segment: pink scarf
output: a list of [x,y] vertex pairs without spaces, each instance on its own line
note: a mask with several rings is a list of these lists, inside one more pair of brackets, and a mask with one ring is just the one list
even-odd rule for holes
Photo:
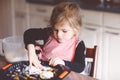
[[41,54],[40,53],[39,58],[45,61],[47,61],[51,58],[58,57],[64,60],[72,61],[74,57],[76,46],[77,40],[75,36],[73,37],[69,40],[64,43],[58,43],[53,37],[49,37],[48,41],[43,48]]

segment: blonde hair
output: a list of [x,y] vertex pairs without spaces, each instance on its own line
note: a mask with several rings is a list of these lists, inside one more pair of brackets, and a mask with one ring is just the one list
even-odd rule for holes
[[80,12],[81,13],[80,7],[77,3],[73,2],[64,2],[59,4],[58,4],[53,10],[50,20],[50,25],[54,28],[55,25],[62,25],[67,22],[68,22],[78,38],[79,34],[80,28],[82,25],[81,16]]

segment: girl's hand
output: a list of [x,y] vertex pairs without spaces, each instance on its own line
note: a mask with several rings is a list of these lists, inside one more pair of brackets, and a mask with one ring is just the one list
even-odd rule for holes
[[30,62],[29,66],[31,67],[34,66],[39,69],[42,69],[43,67],[40,63],[40,62],[37,55],[35,54],[31,54],[29,58],[29,62]]
[[65,62],[61,59],[58,57],[54,58],[51,58],[49,62],[49,65],[54,66],[58,65],[59,64],[65,65]]
[[42,69],[43,67],[40,63],[40,62],[37,55],[36,56],[35,50],[35,46],[32,44],[30,44],[26,47],[28,48],[28,52],[29,56],[28,54],[30,65],[31,66],[35,66],[37,68]]

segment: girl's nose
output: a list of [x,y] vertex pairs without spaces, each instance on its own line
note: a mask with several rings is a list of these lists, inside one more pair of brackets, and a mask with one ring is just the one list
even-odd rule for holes
[[57,34],[58,38],[61,38],[62,36],[62,32],[60,31],[59,30]]

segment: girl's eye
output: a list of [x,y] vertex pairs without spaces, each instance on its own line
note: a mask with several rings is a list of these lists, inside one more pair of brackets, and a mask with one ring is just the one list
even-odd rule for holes
[[64,30],[62,31],[65,33],[68,31]]

